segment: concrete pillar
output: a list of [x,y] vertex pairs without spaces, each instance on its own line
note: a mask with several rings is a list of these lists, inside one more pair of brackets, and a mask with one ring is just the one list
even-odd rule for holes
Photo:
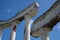
[[30,27],[33,22],[33,21],[29,19],[31,18],[26,18],[25,21],[26,21],[25,30],[24,36],[24,40],[30,40]]
[[47,29],[45,32],[42,28],[40,31],[40,36],[41,40],[49,40],[49,34],[48,36],[49,33]]
[[10,40],[15,40],[16,34],[16,32],[14,31],[12,31],[11,38]]
[[[16,34],[16,29],[13,29],[16,27],[16,23],[12,23],[13,25],[11,27],[11,32],[9,40],[15,40]],[[15,30],[15,31],[14,32],[14,30]]]

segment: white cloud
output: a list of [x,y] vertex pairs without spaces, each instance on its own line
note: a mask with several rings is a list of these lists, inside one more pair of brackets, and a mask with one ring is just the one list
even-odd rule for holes
[[60,29],[60,22],[58,25],[58,29]]
[[1,40],[1,36],[0,39]]
[[13,9],[6,9],[6,12],[9,13],[13,11]]
[[60,25],[59,24],[58,29],[60,29]]

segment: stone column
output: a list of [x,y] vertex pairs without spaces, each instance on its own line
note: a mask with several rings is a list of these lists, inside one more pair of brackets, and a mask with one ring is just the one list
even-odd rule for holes
[[30,20],[32,18],[28,17],[25,17],[25,23],[26,21],[25,28],[24,39],[25,40],[30,40],[30,27],[33,22],[34,21]]
[[12,23],[13,25],[11,27],[11,32],[9,40],[15,40],[16,35],[16,31],[15,26],[16,28],[16,23]]
[[40,36],[41,40],[49,40],[49,35],[47,34],[49,34],[48,30],[45,30],[41,29],[40,32]]

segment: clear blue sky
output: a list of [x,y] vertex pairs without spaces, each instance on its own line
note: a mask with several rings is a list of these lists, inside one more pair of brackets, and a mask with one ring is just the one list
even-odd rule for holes
[[[36,2],[40,3],[38,4],[40,5],[38,14],[34,17],[32,19],[34,20],[38,17],[42,15],[45,11],[49,9],[51,6],[56,0],[0,0],[0,20],[4,20],[8,19],[12,17],[18,12],[25,8],[30,4],[35,1]],[[59,24],[58,22],[56,26],[55,24],[55,27],[52,29],[54,30],[49,33],[50,40],[60,40],[60,21]],[[17,29],[16,32],[17,30],[16,40],[24,40],[23,36],[24,38],[24,29],[25,21],[22,21],[22,23],[18,25]],[[11,28],[10,30],[10,28],[6,28],[3,32],[2,40],[9,40],[9,36]],[[41,38],[35,38],[31,37],[31,40],[37,40]]]

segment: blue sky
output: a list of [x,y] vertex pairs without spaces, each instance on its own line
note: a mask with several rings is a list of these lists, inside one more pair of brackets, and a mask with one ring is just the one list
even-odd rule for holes
[[[0,20],[4,20],[8,19],[12,17],[18,12],[25,8],[30,4],[35,1],[36,2],[38,2],[39,6],[40,4],[38,13],[35,17],[31,18],[34,20],[40,16],[51,7],[51,5],[57,0],[0,0]],[[55,27],[52,29],[54,30],[49,33],[50,40],[60,40],[60,21],[59,24],[58,22],[56,26],[55,24]],[[24,40],[23,36],[24,38],[24,29],[25,21],[22,21],[21,24],[17,25],[18,26],[16,32],[17,32],[16,39],[17,40]],[[6,28],[6,30],[5,28],[3,32],[2,35],[3,33],[2,40],[9,40],[9,36],[11,28],[10,30],[10,28]],[[35,38],[31,37],[31,40],[37,40],[41,38]]]

